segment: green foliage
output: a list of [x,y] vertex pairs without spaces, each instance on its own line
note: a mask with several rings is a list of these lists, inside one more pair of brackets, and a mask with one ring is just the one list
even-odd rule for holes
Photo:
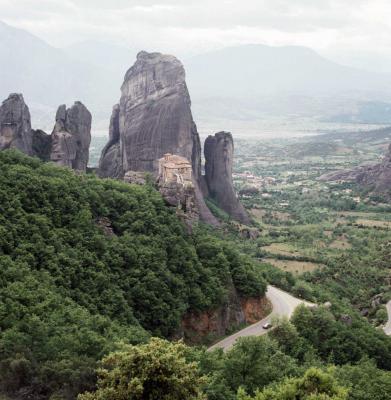
[[46,164],[15,151],[2,151],[0,156],[0,292],[0,384],[8,392],[34,394],[46,398],[56,392],[71,397],[79,390],[92,388],[95,379],[94,369],[96,361],[113,349],[115,342],[137,343],[146,340],[149,331],[155,335],[168,337],[178,331],[184,313],[191,310],[203,311],[223,304],[234,285],[242,296],[265,294],[266,282],[256,273],[253,264],[227,245],[201,230],[192,236],[187,235],[182,224],[166,205],[158,192],[148,185],[142,187],[108,179],[103,180],[91,175],[77,174],[70,170]]
[[324,372],[316,368],[310,368],[304,375],[302,378],[298,378],[288,379],[274,387],[268,388],[261,392],[257,393],[254,399],[248,396],[241,390],[238,394],[237,400],[322,400],[348,400],[348,391],[343,387],[338,385],[335,379],[330,372]]
[[[314,294],[320,301],[324,301],[328,300],[340,303],[345,300],[352,304],[357,308],[361,309],[365,308],[372,309],[372,298],[377,294],[385,293],[383,301],[387,300],[387,290],[389,290],[389,285],[387,285],[389,274],[389,262],[391,255],[391,242],[388,241],[387,233],[371,232],[367,230],[361,231],[355,233],[351,238],[354,248],[348,253],[328,261],[326,266],[306,276],[306,280],[313,284]],[[374,313],[378,310],[375,308]]]
[[206,380],[200,376],[196,363],[188,363],[185,358],[186,348],[182,343],[171,343],[161,339],[154,338],[147,344],[136,346],[127,346],[121,351],[110,354],[103,359],[102,366],[97,373],[99,377],[96,391],[79,395],[78,400],[143,400],[163,400],[202,399],[201,386]]
[[376,318],[378,322],[382,324],[387,322],[388,320],[388,313],[385,307],[378,309],[376,313]]
[[312,288],[309,284],[304,281],[298,279],[292,289],[292,293],[297,297],[303,299],[309,300],[313,300],[313,293]]
[[104,316],[91,313],[68,297],[63,297],[54,284],[54,280],[46,271],[33,271],[24,263],[15,263],[7,256],[0,256],[0,352],[1,356],[0,367],[0,389],[10,393],[22,393],[26,395],[45,396],[51,393],[58,393],[67,398],[75,396],[79,391],[92,388],[95,377],[94,369],[96,360],[103,356],[106,352],[114,349],[114,343],[120,340],[135,343],[145,341],[148,337],[144,330],[137,325],[124,326]]
[[295,277],[290,273],[279,269],[271,265],[266,263],[259,264],[259,269],[264,277],[269,283],[282,289],[286,291],[291,291],[296,282]]
[[201,373],[209,378],[205,386],[204,390],[209,400],[227,400],[234,399],[238,388],[243,387],[248,393],[253,393],[258,389],[289,376],[300,374],[301,370],[294,358],[284,353],[276,341],[271,339],[266,336],[260,337],[248,337],[239,339],[233,347],[225,353],[221,350],[216,350],[209,352],[197,349],[193,349],[189,358],[198,362]]
[[223,369],[223,376],[231,389],[235,392],[239,387],[243,387],[248,393],[254,393],[257,388],[266,386],[272,382],[293,374],[297,371],[297,365],[295,360],[281,351],[277,343],[266,336],[264,337],[249,337],[240,339],[230,352],[228,352]]
[[391,400],[391,372],[379,370],[376,366],[374,362],[365,359],[355,365],[346,365],[335,370],[335,375],[340,384],[349,388],[349,400]]
[[326,361],[330,360],[339,365],[341,365],[351,362],[357,362],[366,356],[374,359],[379,367],[390,370],[391,368],[391,342],[389,338],[385,336],[383,332],[375,330],[365,321],[357,315],[353,314],[349,316],[352,320],[352,324],[347,324],[338,318],[329,310],[323,307],[311,308],[303,306],[299,306],[294,313],[292,317],[292,322],[296,328],[300,336],[304,337],[315,348],[322,359]]
[[318,364],[318,358],[316,354],[316,350],[307,340],[300,336],[296,327],[285,317],[281,318],[273,318],[272,322],[274,327],[269,333],[270,337],[277,341],[282,351],[287,354],[304,363],[309,365]]

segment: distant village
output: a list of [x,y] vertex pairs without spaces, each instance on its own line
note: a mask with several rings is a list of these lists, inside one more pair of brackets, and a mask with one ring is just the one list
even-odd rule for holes
[[[287,174],[287,177],[276,178],[271,176],[258,176],[249,171],[245,171],[240,173],[233,173],[233,179],[237,187],[241,187],[239,194],[242,199],[251,198],[256,195],[264,199],[272,198],[274,193],[280,193],[289,187],[297,187],[302,194],[307,194],[313,192],[329,192],[331,188],[350,183],[347,181],[339,181],[331,183],[318,182],[312,179],[304,180],[292,180],[292,174]],[[342,198],[349,198],[358,204],[362,202],[368,202],[370,198],[362,200],[360,196],[354,195],[353,190],[349,188],[345,188],[338,191],[333,190],[333,194],[341,197]],[[279,203],[279,207],[289,207],[289,201]]]

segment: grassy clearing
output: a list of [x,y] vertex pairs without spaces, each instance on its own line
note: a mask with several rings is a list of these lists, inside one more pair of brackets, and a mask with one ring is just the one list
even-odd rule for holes
[[349,240],[347,236],[345,235],[340,235],[337,239],[330,243],[328,247],[332,249],[343,250],[351,249],[352,247],[352,246],[349,242]]
[[262,219],[269,215],[273,220],[281,221],[282,222],[286,222],[292,219],[292,215],[290,213],[286,212],[274,211],[270,211],[263,209],[252,208],[250,211],[253,217],[259,221],[260,222],[262,222]]
[[301,253],[291,245],[284,243],[274,243],[267,246],[262,247],[263,250],[270,254],[286,256],[302,256],[303,254]]
[[382,228],[391,229],[391,221],[381,221],[366,219],[360,218],[356,220],[356,224],[359,225],[361,225],[367,227],[371,227]]
[[267,258],[262,260],[263,261],[272,265],[284,271],[290,272],[295,275],[299,275],[307,272],[311,272],[317,269],[322,267],[322,265],[317,263],[300,261],[286,260],[279,260],[271,258]]
[[341,250],[347,250],[352,248],[352,245],[349,243],[344,241],[338,240],[336,240],[331,243],[330,243],[328,247],[332,249]]
[[372,218],[374,217],[378,214],[377,213],[369,212],[351,211],[341,211],[334,213],[341,216],[351,217],[355,217]]
[[255,218],[258,219],[262,219],[266,214],[267,213],[266,210],[257,208],[252,208],[250,211],[251,215]]

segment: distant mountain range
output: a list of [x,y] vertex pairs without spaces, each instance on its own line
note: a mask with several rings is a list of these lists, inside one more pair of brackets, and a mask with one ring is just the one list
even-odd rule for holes
[[[250,122],[264,119],[270,116],[281,117],[292,116],[339,122],[390,123],[391,75],[373,73],[339,65],[322,57],[313,50],[303,47],[273,47],[261,45],[244,45],[211,52],[183,60],[187,73],[187,79],[196,119],[205,128],[213,130],[244,126]],[[50,126],[54,119],[54,110],[59,104],[72,102],[77,99],[85,103],[92,112],[96,130],[107,128],[112,106],[119,100],[119,89],[126,71],[134,62],[137,51],[109,44],[87,41],[61,49],[55,48],[28,32],[0,22],[0,60],[1,66],[0,99],[5,99],[10,92],[22,92],[32,111],[34,125]]]
[[237,47],[232,47],[200,55],[191,59],[187,62],[188,78],[191,83],[193,95],[204,95],[209,92],[215,93],[227,97],[235,97],[242,98],[275,95],[288,95],[293,94],[307,96],[315,96],[334,95],[342,92],[379,93],[391,93],[391,76],[377,74],[339,65],[322,57],[314,51],[308,48],[296,46],[273,47],[262,45],[245,45]]
[[[10,92],[22,92],[32,111],[34,125],[41,124],[51,124],[55,121],[53,112],[58,105],[65,103],[69,104],[75,100],[82,100],[93,112],[95,119],[105,119],[110,115],[112,107],[119,97],[119,88],[123,79],[125,62],[130,66],[134,61],[134,55],[128,54],[126,49],[121,53],[114,47],[89,43],[82,43],[78,46],[74,46],[63,49],[54,48],[35,36],[23,30],[15,28],[0,22],[0,61],[1,67],[0,98],[5,99]],[[113,54],[123,54],[122,64],[116,70],[113,66],[118,59]],[[102,51],[100,61],[97,57],[100,50]]]
[[322,57],[313,50],[303,47],[290,46],[284,47],[273,47],[261,45],[245,45],[243,46],[227,48],[194,57],[186,62],[189,87],[196,111],[203,119],[208,111],[210,116],[221,118],[225,115],[241,119],[259,119],[266,115],[315,117],[321,120],[340,122],[361,122],[374,123],[391,122],[391,113],[384,112],[391,97],[391,75],[379,74],[339,65]]

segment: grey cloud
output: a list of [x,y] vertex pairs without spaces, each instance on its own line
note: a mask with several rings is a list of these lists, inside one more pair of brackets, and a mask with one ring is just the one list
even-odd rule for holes
[[0,0],[0,18],[13,25],[27,29],[53,44],[60,46],[73,42],[89,39],[105,40],[128,45],[177,51],[190,52],[242,43],[293,44],[301,44],[320,49],[328,47],[343,47],[376,46],[379,52],[387,48],[388,38],[391,34],[391,27],[384,11],[390,7],[388,0],[192,0],[41,0]]

